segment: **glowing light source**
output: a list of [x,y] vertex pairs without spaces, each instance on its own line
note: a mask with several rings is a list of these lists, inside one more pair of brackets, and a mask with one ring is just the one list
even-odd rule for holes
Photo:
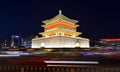
[[75,45],[75,47],[80,47],[80,43],[77,42]]
[[41,44],[41,47],[45,47],[45,43],[43,41]]
[[69,64],[67,63],[72,64],[99,64],[99,62],[97,61],[43,61],[46,63],[52,63],[56,64],[54,63],[63,64]]
[[87,52],[83,52],[82,55],[85,56],[94,56],[94,53]]
[[113,41],[120,41],[120,38],[114,38],[112,39],[102,39],[100,40],[108,42]]
[[21,55],[19,55],[0,55],[0,57],[17,57]]
[[50,25],[48,25],[43,28],[47,29],[45,30],[55,28],[57,26],[59,26],[72,29],[76,29],[76,26],[64,24],[60,23],[62,24],[57,23],[56,24]]

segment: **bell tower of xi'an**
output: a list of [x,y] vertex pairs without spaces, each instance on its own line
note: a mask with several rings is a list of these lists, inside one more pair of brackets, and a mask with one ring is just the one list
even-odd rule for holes
[[82,34],[81,32],[77,32],[76,28],[80,25],[75,24],[79,22],[76,20],[71,19],[63,15],[61,10],[59,10],[59,14],[51,19],[43,21],[44,25],[41,26],[44,27],[44,32],[38,33],[42,35],[42,37],[38,38],[36,38],[32,39],[32,48],[44,48],[42,47],[47,48],[71,48],[80,47],[84,48],[82,47],[87,47],[88,49],[89,45],[89,39],[80,37],[77,37],[81,34]]

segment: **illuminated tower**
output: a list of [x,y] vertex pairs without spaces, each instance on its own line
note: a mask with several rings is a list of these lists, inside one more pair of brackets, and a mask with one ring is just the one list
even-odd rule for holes
[[81,32],[77,32],[77,27],[80,26],[75,23],[79,23],[77,22],[79,21],[71,19],[67,17],[62,14],[61,10],[60,9],[58,15],[48,20],[43,21],[44,25],[41,26],[44,28],[44,32],[42,32],[38,33],[42,35],[42,37],[38,38],[36,38],[32,39],[32,48],[44,48],[42,47],[47,48],[74,48],[79,47],[77,48],[82,47],[89,47],[89,39],[80,37],[77,37],[81,34],[82,34]]
[[76,32],[76,28],[80,25],[76,25],[76,24],[78,21],[77,20],[73,20],[67,17],[62,14],[61,10],[59,10],[59,14],[53,18],[48,20],[43,21],[44,24],[46,24],[41,26],[45,28],[44,29],[45,32],[40,33],[43,37],[56,36],[61,36],[59,35],[64,36],[71,36],[75,37],[81,34],[80,32]]
[[11,47],[19,47],[20,45],[20,36],[16,35],[12,35],[11,38]]

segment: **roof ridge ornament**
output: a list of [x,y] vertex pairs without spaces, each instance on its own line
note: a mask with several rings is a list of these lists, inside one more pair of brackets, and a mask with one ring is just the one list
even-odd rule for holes
[[67,17],[62,14],[62,10],[59,10],[57,15],[51,19],[45,20],[44,19],[43,23],[48,24],[53,23],[51,22],[55,22],[59,20],[65,20],[67,22],[71,24],[75,24],[79,21],[71,19]]
[[59,15],[62,15],[62,10],[59,10]]

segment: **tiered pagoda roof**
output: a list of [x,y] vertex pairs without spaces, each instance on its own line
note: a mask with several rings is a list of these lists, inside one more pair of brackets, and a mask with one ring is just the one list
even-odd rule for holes
[[67,17],[63,15],[61,10],[59,10],[59,14],[51,19],[43,21],[43,23],[48,24],[49,24],[56,21],[60,20],[70,22],[74,24],[78,22],[78,20],[74,20]]
[[43,36],[47,36],[58,35],[60,33],[64,34],[66,36],[77,36],[81,34],[81,32],[76,32],[76,28],[80,25],[75,24],[79,21],[71,19],[63,15],[61,10],[59,10],[59,14],[56,16],[48,20],[44,20],[43,23],[46,24],[41,26],[44,27],[44,31],[46,31],[38,34],[41,34]]

